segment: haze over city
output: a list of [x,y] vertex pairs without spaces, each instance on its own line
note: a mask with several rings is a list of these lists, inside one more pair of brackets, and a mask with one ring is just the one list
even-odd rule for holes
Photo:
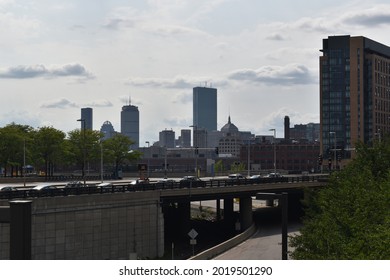
[[115,0],[102,3],[94,1],[62,1],[54,0],[27,1],[0,0],[0,90],[2,98],[0,105],[0,127],[12,122],[38,127],[51,126],[66,132],[80,127],[80,107],[94,108],[94,129],[99,130],[104,121],[109,120],[116,130],[120,130],[120,108],[130,102],[140,109],[140,145],[158,140],[158,132],[166,128],[177,131],[192,125],[192,87],[208,85],[218,89],[218,128],[222,127],[230,116],[239,129],[258,134],[270,134],[269,128],[277,128],[279,138],[283,136],[283,117],[289,114],[292,124],[319,122],[319,90],[318,79],[319,58],[323,39],[331,35],[364,36],[390,46],[387,29],[390,24],[390,6],[387,1],[297,1],[275,0],[271,2],[249,0],[181,1],[131,1]]

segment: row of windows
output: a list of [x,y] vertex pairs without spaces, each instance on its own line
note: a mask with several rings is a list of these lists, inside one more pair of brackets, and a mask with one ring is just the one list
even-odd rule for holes
[[389,114],[376,112],[375,115],[375,123],[378,124],[386,125],[390,125],[390,116]]
[[374,76],[375,76],[375,83],[383,86],[388,86],[386,87],[390,86],[390,77],[386,75],[381,74],[376,72]]
[[390,112],[390,101],[386,101],[378,99],[375,99],[375,103],[374,101],[375,106],[375,110],[380,111],[386,112]]
[[383,59],[380,59],[376,58],[375,61],[375,70],[383,73],[390,74],[390,65],[388,61]]
[[381,98],[390,99],[390,88],[378,87],[379,86],[375,87],[374,95]]

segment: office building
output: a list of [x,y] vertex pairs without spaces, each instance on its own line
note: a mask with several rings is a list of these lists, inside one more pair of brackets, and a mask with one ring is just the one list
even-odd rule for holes
[[159,145],[160,147],[173,148],[175,147],[175,132],[172,130],[168,130],[166,129],[160,132],[159,133]]
[[[91,108],[81,108],[81,129],[85,129],[92,130],[93,128],[93,109]],[[84,126],[85,124],[85,128]]]
[[193,90],[193,126],[198,130],[205,129],[206,131],[210,131],[217,130],[217,89],[213,88],[201,87],[194,87]]
[[358,141],[369,143],[375,139],[380,139],[381,136],[390,132],[390,47],[364,37],[353,37],[348,36],[331,36],[323,40],[322,55],[320,59],[320,132],[321,152],[324,158],[335,159],[337,153],[337,158],[351,158],[355,145]]
[[191,147],[191,130],[189,129],[182,129],[181,132],[181,134],[178,139],[178,146],[179,146],[183,148],[187,148]]
[[115,136],[116,133],[112,124],[110,121],[105,121],[101,127],[100,131],[103,135],[102,139],[103,141],[111,138]]
[[126,105],[122,107],[121,116],[121,134],[122,134],[130,138],[134,143],[130,148],[133,149],[138,149],[139,147],[139,111],[137,106],[130,105]]

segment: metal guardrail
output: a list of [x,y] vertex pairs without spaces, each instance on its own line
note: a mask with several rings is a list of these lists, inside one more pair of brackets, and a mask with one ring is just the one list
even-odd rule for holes
[[250,179],[246,178],[242,179],[222,179],[200,180],[189,181],[169,182],[154,182],[134,184],[122,184],[124,183],[110,184],[103,187],[99,187],[96,185],[90,185],[79,187],[67,187],[36,191],[29,189],[10,191],[4,191],[0,192],[0,199],[30,198],[43,197],[50,197],[76,195],[93,194],[102,194],[124,192],[151,191],[158,190],[168,190],[186,188],[216,188],[233,186],[261,184],[284,183],[313,182],[323,182],[327,181],[328,175],[318,175],[316,176],[284,177],[276,178],[268,178],[264,177],[255,179]]

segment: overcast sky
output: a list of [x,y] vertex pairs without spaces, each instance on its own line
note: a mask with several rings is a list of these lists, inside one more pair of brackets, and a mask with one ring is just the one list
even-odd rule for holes
[[140,145],[158,140],[158,132],[165,129],[174,129],[177,137],[181,128],[188,128],[192,123],[192,87],[210,85],[218,89],[218,128],[223,127],[230,113],[232,122],[241,130],[259,134],[270,134],[269,128],[276,128],[278,137],[283,137],[283,117],[289,114],[292,125],[319,121],[319,102],[318,67],[322,39],[332,35],[364,36],[390,46],[390,5],[387,0],[362,1],[308,0],[194,0],[190,1],[168,0],[131,1],[117,0],[104,1],[88,0],[0,0],[0,127],[13,122],[35,127],[52,126],[65,132],[79,128],[80,107],[92,107],[94,116],[93,128],[99,130],[104,121],[110,121],[116,130],[120,132],[120,111],[130,98],[132,105],[138,106],[140,113]]

